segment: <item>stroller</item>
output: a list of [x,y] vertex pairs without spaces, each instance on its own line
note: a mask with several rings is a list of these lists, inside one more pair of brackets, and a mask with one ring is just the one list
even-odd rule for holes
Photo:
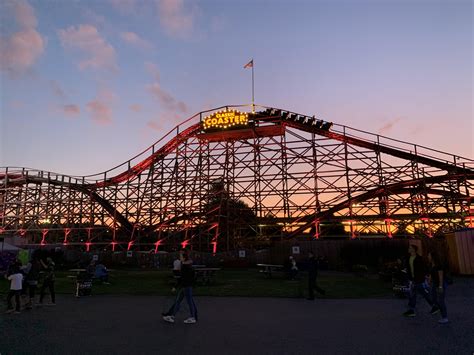
[[76,292],[75,296],[77,297],[86,296],[91,296],[92,292],[92,279],[91,275],[86,272],[80,272],[76,280]]

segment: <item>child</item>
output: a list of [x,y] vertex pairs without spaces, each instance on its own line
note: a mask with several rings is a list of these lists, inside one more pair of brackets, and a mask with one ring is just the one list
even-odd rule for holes
[[10,313],[14,311],[12,301],[13,296],[15,296],[15,300],[16,306],[14,313],[20,313],[21,306],[20,301],[20,296],[22,288],[23,275],[20,270],[17,266],[12,269],[11,274],[6,278],[11,281],[10,290],[8,294],[7,299],[8,306],[7,313]]

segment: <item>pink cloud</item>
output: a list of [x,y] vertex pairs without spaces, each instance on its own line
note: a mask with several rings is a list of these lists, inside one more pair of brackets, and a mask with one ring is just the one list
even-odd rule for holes
[[133,32],[122,32],[120,36],[121,36],[122,40],[123,40],[128,43],[136,46],[143,49],[148,49],[152,48],[152,47],[151,43],[143,39],[135,33]]
[[24,107],[25,107],[25,106],[24,102],[18,100],[14,100],[10,102],[10,107],[14,109],[20,109]]
[[31,68],[44,51],[46,42],[36,29],[37,21],[33,8],[26,2],[18,2],[14,4],[14,10],[15,18],[20,30],[9,37],[0,36],[0,69],[14,76],[24,73]]
[[136,0],[109,0],[109,2],[112,6],[113,7],[121,13],[125,15],[131,14],[135,12],[136,8],[137,2]]
[[107,89],[102,89],[94,100],[90,101],[86,106],[94,122],[100,125],[107,125],[112,123],[112,104],[115,99],[115,94],[111,91]]
[[108,105],[103,102],[96,100],[95,100],[88,103],[87,107],[92,116],[92,119],[97,123],[103,125],[110,124],[112,121],[112,114],[111,109]]
[[156,4],[158,9],[160,24],[169,35],[175,37],[185,37],[191,33],[193,28],[196,14],[196,8],[185,10],[183,0],[156,0]]
[[160,74],[158,68],[154,63],[150,62],[145,62],[145,68],[147,72],[151,75],[152,75],[156,82],[159,82],[160,80]]
[[388,134],[392,129],[401,119],[402,118],[398,117],[390,121],[380,128],[378,131],[379,134]]
[[147,90],[168,110],[176,110],[184,113],[187,112],[187,107],[185,103],[181,101],[176,100],[173,96],[166,91],[162,89],[159,83],[156,82],[147,86]]
[[16,20],[21,27],[24,28],[35,28],[37,25],[37,21],[33,8],[26,2],[17,2],[15,6],[15,14]]
[[67,96],[66,95],[64,91],[56,80],[52,80],[49,82],[50,84],[51,89],[56,97],[63,99]]
[[135,112],[141,112],[142,108],[141,105],[137,104],[132,104],[131,106],[130,104],[130,108],[129,106],[130,110],[131,110]]
[[63,46],[63,47],[77,49],[84,53],[85,58],[79,62],[79,69],[85,69],[89,68],[98,69],[104,68],[114,70],[118,69],[116,62],[116,53],[114,47],[108,43],[99,33],[96,27],[89,25],[79,25],[77,28],[72,26],[67,29],[58,31],[59,37]]
[[80,107],[76,105],[72,104],[66,104],[68,105],[63,105],[61,108],[63,113],[68,116],[75,116],[80,114]]
[[159,131],[162,129],[162,125],[159,123],[155,121],[148,121],[146,126],[151,129]]

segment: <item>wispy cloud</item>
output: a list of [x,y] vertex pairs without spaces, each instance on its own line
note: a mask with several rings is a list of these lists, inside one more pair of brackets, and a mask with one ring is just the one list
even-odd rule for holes
[[162,130],[162,126],[159,122],[153,121],[148,121],[146,127],[157,131],[161,131]]
[[19,100],[12,100],[14,101],[10,101],[10,104],[9,102],[11,108],[16,109],[21,109],[25,107],[25,103]]
[[49,83],[51,89],[54,94],[57,98],[63,99],[67,96],[66,95],[64,91],[60,85],[56,80],[50,80]]
[[58,34],[64,48],[69,48],[76,49],[82,52],[85,58],[79,62],[79,69],[85,69],[89,68],[98,69],[110,69],[114,71],[118,69],[116,62],[116,53],[114,47],[105,40],[100,34],[95,26],[86,24],[84,25],[79,25],[78,27],[72,26],[67,29],[58,30]]
[[15,19],[21,31],[14,33],[9,37],[0,36],[0,69],[8,73],[13,77],[24,73],[31,68],[44,51],[46,42],[36,29],[37,25],[37,20],[33,8],[25,1],[14,2],[14,13]]
[[167,109],[172,111],[176,110],[184,113],[187,112],[187,107],[185,103],[176,99],[169,93],[163,89],[159,83],[156,82],[147,86],[147,90]]
[[68,105],[63,105],[61,108],[61,110],[65,115],[70,116],[76,116],[80,114],[80,107],[74,104],[66,104]]
[[152,48],[152,44],[148,41],[141,38],[140,36],[133,32],[122,32],[120,36],[124,41],[130,44],[143,49],[150,49]]
[[108,0],[108,1],[112,6],[113,7],[121,13],[125,15],[133,14],[136,10],[137,2],[137,0]]
[[90,101],[86,106],[91,115],[93,121],[100,125],[106,125],[111,124],[113,119],[112,114],[112,105],[115,98],[115,94],[111,91],[107,89],[102,89],[99,93],[94,100]]
[[129,106],[130,110],[134,112],[141,112],[142,110],[142,109],[141,105],[137,104],[133,104]]
[[166,109],[170,111],[178,111],[183,113],[187,112],[187,107],[185,103],[176,99],[176,98],[163,88],[160,82],[160,74],[157,66],[153,63],[149,62],[145,62],[145,68],[147,72],[151,75],[154,80],[152,84],[147,85],[146,88],[159,103]]
[[156,0],[156,6],[157,6],[160,24],[167,34],[173,37],[186,37],[191,34],[194,26],[197,9],[196,7],[189,8],[185,8],[183,0]]
[[147,72],[151,75],[156,82],[159,82],[160,80],[160,74],[158,68],[154,63],[150,62],[145,62],[145,68]]
[[388,122],[381,127],[378,131],[379,134],[388,134],[397,123],[403,119],[399,117],[396,118]]

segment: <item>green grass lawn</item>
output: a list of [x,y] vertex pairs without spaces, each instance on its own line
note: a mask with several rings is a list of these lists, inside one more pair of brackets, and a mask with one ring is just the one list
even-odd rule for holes
[[[293,281],[288,280],[281,275],[277,275],[270,279],[266,278],[255,269],[226,269],[218,272],[213,283],[209,286],[197,285],[194,291],[196,295],[209,296],[236,296],[259,297],[305,297],[307,293],[307,275],[302,273],[299,280]],[[116,270],[110,273],[110,285],[104,285],[95,282],[93,288],[93,294],[166,295],[170,294],[172,280],[170,271],[152,270]],[[375,276],[361,277],[346,273],[328,272],[322,272],[318,279],[318,285],[327,291],[326,298],[360,298],[391,297],[391,284],[380,280]],[[56,292],[62,294],[73,294],[75,287],[75,280],[68,278],[71,273],[66,271],[56,272]],[[9,287],[8,280],[0,280],[0,293],[5,295]]]

